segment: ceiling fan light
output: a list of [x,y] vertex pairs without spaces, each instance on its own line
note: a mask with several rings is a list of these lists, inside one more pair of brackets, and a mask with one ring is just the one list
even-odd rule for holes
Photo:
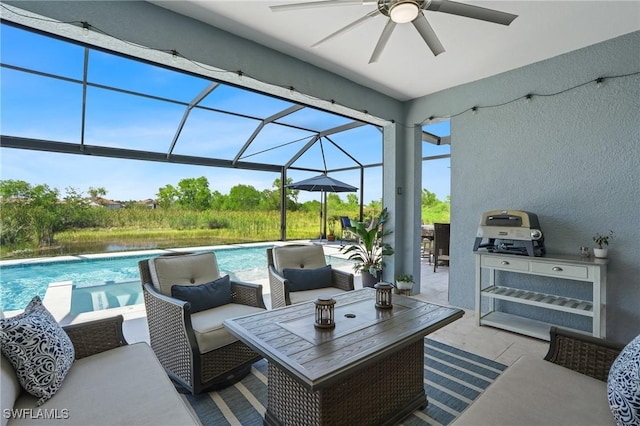
[[402,1],[402,0],[392,5],[389,12],[391,20],[396,23],[405,23],[413,21],[417,17],[419,12],[419,8],[418,4],[414,1],[410,0]]

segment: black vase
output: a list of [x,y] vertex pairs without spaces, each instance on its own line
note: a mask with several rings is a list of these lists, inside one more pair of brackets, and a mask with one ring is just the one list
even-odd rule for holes
[[363,270],[361,272],[362,285],[364,289],[364,287],[369,287],[373,288],[375,284],[379,282],[381,278],[381,271],[378,271],[376,275],[372,275],[370,272]]

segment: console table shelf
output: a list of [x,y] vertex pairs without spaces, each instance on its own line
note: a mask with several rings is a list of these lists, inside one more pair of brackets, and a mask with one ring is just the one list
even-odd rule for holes
[[[504,254],[476,252],[476,308],[478,325],[492,326],[546,340],[549,340],[549,330],[551,326],[557,325],[507,313],[496,310],[495,300],[502,300],[544,309],[549,309],[592,318],[591,335],[602,338],[606,338],[606,320],[605,316],[606,298],[606,259],[597,259],[566,256],[544,257],[527,257]],[[497,284],[495,271],[502,271],[588,282],[592,285],[592,300],[585,300],[511,287]],[[489,269],[489,282],[486,286],[482,281],[482,268]],[[482,299],[489,300],[489,312],[482,312]],[[583,330],[572,330],[584,333]]]
[[583,300],[563,297],[544,293],[522,290],[509,287],[497,286],[492,286],[482,290],[482,296],[511,301],[518,303],[527,304],[544,308],[557,310],[592,317],[593,315],[593,306],[592,302]]

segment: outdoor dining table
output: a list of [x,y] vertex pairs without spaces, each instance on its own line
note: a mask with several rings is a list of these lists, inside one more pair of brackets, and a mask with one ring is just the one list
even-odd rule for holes
[[417,409],[426,407],[427,400],[424,388],[424,336],[462,317],[464,310],[442,306],[403,296],[393,295],[391,309],[376,308],[376,289],[365,288],[335,295],[335,328],[323,329],[315,327],[315,302],[307,302],[228,320],[223,323],[236,337],[268,360],[267,404],[264,423],[270,425],[284,425],[395,424]]

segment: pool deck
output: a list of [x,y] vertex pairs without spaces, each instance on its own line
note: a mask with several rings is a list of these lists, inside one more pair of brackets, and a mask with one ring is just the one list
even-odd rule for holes
[[[309,244],[310,243],[323,245],[326,255],[341,258],[347,258],[340,251],[340,241],[328,242],[324,240],[297,240],[282,242],[283,241],[193,247],[169,249],[161,249],[107,253],[51,257],[47,258],[35,258],[0,261],[0,266],[80,260],[81,259],[98,259],[145,255],[160,255],[170,253],[180,253],[194,251],[213,250],[236,248],[245,248],[268,245]],[[73,285],[72,281],[63,281],[49,284],[43,300],[44,304],[60,324],[65,325],[79,323],[122,314],[127,321],[145,318],[146,314],[144,304],[140,304],[121,307],[74,314],[71,313],[71,294]],[[263,294],[267,307],[271,308],[270,289],[266,263],[263,278],[251,281],[263,285]],[[22,310],[4,311],[4,314],[9,317],[19,314]],[[351,267],[340,268],[352,273]]]

